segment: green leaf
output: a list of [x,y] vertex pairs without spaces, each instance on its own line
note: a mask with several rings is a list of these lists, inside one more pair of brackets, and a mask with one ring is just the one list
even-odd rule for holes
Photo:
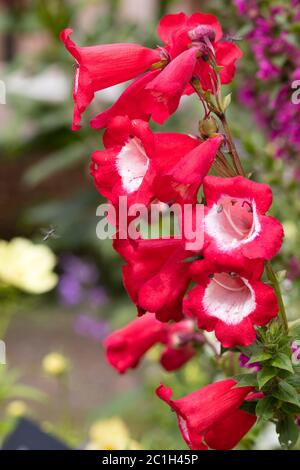
[[289,371],[292,373],[294,372],[291,360],[290,359],[286,354],[279,352],[276,356],[271,362],[272,366],[285,370]]
[[264,386],[266,384],[273,378],[277,375],[277,372],[275,368],[271,367],[265,367],[260,371],[258,372],[257,377],[259,388],[260,389],[262,389]]
[[294,374],[296,375],[291,376],[286,379],[286,382],[290,384],[291,385],[296,388],[300,388],[300,375],[298,374]]
[[258,351],[250,357],[250,359],[248,363],[259,362],[263,362],[268,360],[272,358],[272,356],[271,354],[264,351]]
[[286,403],[286,402],[281,404],[281,410],[282,410],[287,414],[299,415],[300,413],[300,407],[290,403]]
[[255,411],[257,416],[263,418],[263,419],[268,420],[272,417],[274,413],[274,409],[277,402],[275,398],[271,396],[268,396],[258,400]]
[[276,431],[279,436],[279,441],[282,447],[286,449],[291,449],[296,443],[298,439],[299,435],[299,428],[295,422],[293,416],[288,415],[278,422],[276,426]]
[[278,399],[282,401],[290,403],[295,405],[300,406],[298,395],[296,389],[285,381],[281,381],[273,392],[272,395]]
[[237,388],[245,386],[252,386],[257,387],[257,379],[256,375],[249,373],[245,374],[242,374],[238,376],[237,376],[234,378],[238,381],[237,384],[232,388]]

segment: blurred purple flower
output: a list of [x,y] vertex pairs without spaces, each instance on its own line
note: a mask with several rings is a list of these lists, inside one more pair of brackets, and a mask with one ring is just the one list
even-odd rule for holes
[[300,260],[295,256],[294,256],[289,260],[288,271],[288,279],[292,281],[293,281],[300,277]]
[[93,339],[101,343],[105,337],[109,334],[111,330],[109,324],[104,320],[100,320],[86,314],[79,314],[76,318],[74,325],[74,329],[77,334],[83,336]]
[[99,276],[97,268],[95,264],[89,261],[84,260],[78,257],[71,254],[62,255],[60,264],[64,272],[69,274],[76,278],[80,282],[86,284],[92,284],[97,281]]
[[92,306],[97,307],[99,307],[104,305],[107,303],[108,299],[107,295],[103,287],[95,287],[90,290],[88,294],[89,300]]
[[98,285],[99,273],[96,265],[92,262],[80,258],[71,254],[66,254],[61,257],[60,264],[62,271],[58,285],[58,293],[60,300],[64,305],[73,306],[82,304],[86,304],[92,308],[102,307],[108,300],[104,287]]
[[291,345],[291,351],[293,355],[294,359],[295,359],[300,362],[300,347],[299,342],[295,342],[295,340]]
[[60,300],[64,305],[70,306],[74,306],[81,303],[83,295],[81,285],[78,280],[70,275],[64,275],[60,277],[58,285],[58,292]]
[[234,0],[234,3],[240,15],[248,16],[252,17],[258,14],[258,10],[257,1],[255,0]]

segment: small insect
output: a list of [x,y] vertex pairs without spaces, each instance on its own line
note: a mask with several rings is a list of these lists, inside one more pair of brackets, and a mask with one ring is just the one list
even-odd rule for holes
[[43,234],[43,239],[42,239],[44,242],[51,238],[56,239],[60,238],[60,234],[59,236],[56,232],[56,227],[52,225],[51,225],[47,228],[42,228],[41,231],[42,236]]
[[227,39],[225,40],[233,43],[242,41],[244,38],[240,36],[227,35],[225,39]]

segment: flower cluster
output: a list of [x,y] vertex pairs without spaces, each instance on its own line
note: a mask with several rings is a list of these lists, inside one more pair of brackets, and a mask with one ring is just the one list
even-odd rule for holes
[[293,82],[300,79],[299,21],[300,17],[300,0],[290,0],[275,6],[269,4],[266,8],[262,3],[255,0],[235,0],[238,13],[251,22],[251,30],[246,36],[257,64],[256,79],[247,79],[240,91],[240,98],[243,103],[252,110],[257,121],[264,129],[274,148],[275,155],[288,161],[295,166],[299,175],[300,127],[300,106],[294,103],[292,99],[293,90]]
[[[206,340],[201,330],[214,333],[224,348],[249,347],[255,342],[259,330],[277,316],[279,309],[274,289],[262,280],[265,266],[277,253],[281,246],[283,234],[281,223],[267,214],[272,202],[271,187],[246,178],[224,115],[230,99],[222,99],[221,87],[233,79],[236,61],[242,53],[234,43],[224,40],[221,27],[216,17],[208,14],[196,13],[189,17],[180,13],[163,17],[157,29],[163,46],[151,50],[135,44],[116,44],[79,48],[70,38],[71,30],[65,30],[60,37],[77,62],[74,84],[74,129],[79,129],[81,116],[97,91],[130,79],[134,79],[113,106],[93,119],[91,124],[94,129],[105,129],[103,138],[104,150],[98,150],[92,155],[91,172],[96,188],[114,206],[118,206],[121,196],[127,198],[129,208],[136,204],[142,204],[148,208],[154,202],[161,201],[168,204],[191,205],[191,219],[198,203],[199,191],[203,191],[204,215],[197,229],[204,232],[203,244],[195,250],[188,248],[184,237],[146,239],[141,235],[135,240],[120,235],[120,221],[116,222],[116,235],[113,243],[115,250],[124,258],[123,277],[124,285],[138,312],[138,318],[106,338],[104,345],[109,363],[121,373],[137,366],[144,354],[157,343],[163,345],[160,363],[168,372],[178,369],[196,354],[197,350]],[[262,397],[252,385],[235,387],[238,381],[229,379],[208,386],[179,400],[171,400],[172,391],[161,384],[156,393],[176,412],[183,437],[191,449],[232,449],[256,421],[256,415],[240,408]],[[182,96],[195,94],[200,97],[206,115],[200,124],[200,136],[194,136],[176,133],[152,132],[149,123],[151,118],[161,125],[177,109]],[[213,169],[217,176],[207,175]]]

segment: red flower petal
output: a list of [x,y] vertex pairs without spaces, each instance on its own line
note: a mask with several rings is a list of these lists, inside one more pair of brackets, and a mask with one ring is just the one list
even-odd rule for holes
[[163,342],[166,335],[167,326],[156,319],[154,314],[149,312],[141,317],[134,320],[124,327],[116,331],[106,338],[104,342],[104,346],[106,350],[106,357],[111,366],[118,370],[119,373],[124,373],[127,369],[136,367],[143,356],[153,345],[159,342]]
[[160,60],[160,51],[146,48],[136,44],[113,44],[85,47],[79,47],[69,38],[73,30],[67,29],[61,33],[61,39],[68,50],[77,61],[78,67],[75,77],[73,95],[75,104],[74,107],[74,114],[73,129],[79,129],[81,116],[84,111],[93,98],[95,92],[125,81],[129,80],[137,76],[146,70],[153,64]]
[[145,104],[146,111],[152,114],[153,120],[160,124],[163,124],[170,114],[174,113],[178,107],[181,98],[193,74],[197,59],[197,49],[192,48],[183,52],[168,64],[156,78],[146,86],[146,90],[149,92]]
[[154,71],[148,72],[143,75],[131,83],[120,96],[116,102],[108,109],[101,113],[91,120],[91,128],[100,129],[107,127],[111,119],[119,115],[126,115],[131,119],[141,119],[147,121],[150,119],[151,114],[145,111],[144,106],[145,87],[149,83],[160,73],[159,69]]
[[[237,442],[238,436],[242,437],[251,427],[248,415],[235,414],[247,396],[253,389],[253,387],[248,387],[232,388],[236,383],[233,379],[228,379],[209,385],[178,400],[172,400],[172,390],[164,385],[160,385],[156,391],[158,397],[167,403],[176,412],[180,429],[185,440],[191,449],[196,450],[203,450],[207,449],[206,440],[206,435],[211,445],[215,445],[217,436],[222,443],[222,436],[225,429],[231,433],[231,428],[237,425],[237,429],[231,442],[224,440],[223,444],[227,444],[232,443],[233,447]],[[250,421],[254,425],[255,419]],[[220,425],[220,435],[218,430]]]

